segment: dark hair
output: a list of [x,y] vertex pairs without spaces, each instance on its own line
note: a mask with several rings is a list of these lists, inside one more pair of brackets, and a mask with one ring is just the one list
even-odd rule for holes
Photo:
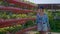
[[38,6],[38,9],[44,9],[44,6]]

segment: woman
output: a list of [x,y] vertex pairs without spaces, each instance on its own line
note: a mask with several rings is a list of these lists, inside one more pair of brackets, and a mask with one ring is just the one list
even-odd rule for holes
[[48,20],[49,22],[47,14],[44,13],[44,6],[38,6],[37,16],[36,20],[37,26],[37,28],[40,34],[46,34],[49,28],[50,28],[49,24]]

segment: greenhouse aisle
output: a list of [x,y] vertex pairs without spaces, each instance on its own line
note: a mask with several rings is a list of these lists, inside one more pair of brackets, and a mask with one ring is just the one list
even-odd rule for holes
[[[27,34],[38,34],[37,31],[29,31],[27,32],[25,33]],[[52,34],[60,34],[60,33],[52,32]]]

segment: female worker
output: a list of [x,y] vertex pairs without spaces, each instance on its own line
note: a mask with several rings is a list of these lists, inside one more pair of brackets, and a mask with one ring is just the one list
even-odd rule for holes
[[37,16],[36,16],[37,28],[40,34],[46,34],[49,28],[50,28],[49,23],[49,22],[47,14],[44,13],[44,6],[38,6]]

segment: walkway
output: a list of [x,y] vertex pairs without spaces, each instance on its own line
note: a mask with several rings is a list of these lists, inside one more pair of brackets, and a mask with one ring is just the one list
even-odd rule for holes
[[[36,31],[29,31],[25,33],[29,34],[36,34],[38,32]],[[60,34],[60,33],[51,32],[53,33],[51,34]]]

